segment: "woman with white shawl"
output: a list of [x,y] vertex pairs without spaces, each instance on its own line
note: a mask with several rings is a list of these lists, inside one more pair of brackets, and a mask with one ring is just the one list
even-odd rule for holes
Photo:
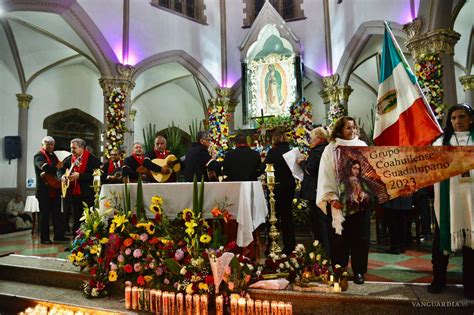
[[[463,251],[463,277],[464,295],[469,299],[474,299],[474,169],[468,172],[453,177],[435,185],[435,199],[434,204],[436,219],[436,226],[433,243],[432,253],[433,275],[433,281],[428,287],[429,293],[441,293],[446,287],[447,266],[449,261],[449,253]],[[453,146],[474,146],[474,114],[472,108],[466,104],[459,104],[453,106],[449,109],[443,136],[436,140],[434,145]]]
[[364,209],[367,207],[358,207],[357,211],[350,211],[341,196],[340,185],[337,180],[335,154],[335,149],[339,146],[367,146],[367,144],[358,138],[359,133],[359,129],[355,120],[351,117],[345,116],[336,121],[330,136],[329,142],[324,151],[321,158],[317,188],[316,205],[326,213],[330,205],[332,220],[332,230],[330,234],[331,259],[333,266],[337,264],[346,267],[349,261],[349,255],[351,255],[351,264],[354,275],[354,283],[359,284],[364,284],[364,275],[367,271],[369,243],[370,209]]

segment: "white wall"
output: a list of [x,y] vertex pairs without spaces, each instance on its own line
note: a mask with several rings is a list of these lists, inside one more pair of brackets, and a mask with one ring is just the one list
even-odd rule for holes
[[[0,58],[0,108],[1,112],[0,119],[0,188],[12,188],[16,187],[17,161],[16,159],[11,161],[11,165],[5,158],[3,140],[5,136],[18,136],[18,104],[15,93],[21,93],[20,87],[16,78],[17,77],[16,73],[12,73]],[[24,151],[22,156],[25,156]]]
[[137,109],[137,112],[134,124],[134,141],[144,142],[142,129],[150,123],[156,125],[156,132],[166,128],[174,121],[175,125],[189,134],[188,127],[196,117],[200,122],[204,118],[204,114],[201,103],[176,84],[167,84],[162,88],[154,90],[140,98],[133,107]]
[[103,109],[103,94],[98,82],[98,75],[86,67],[79,65],[73,65],[71,66],[63,67],[49,71],[33,82],[28,93],[34,97],[29,110],[28,138],[27,167],[27,178],[34,178],[33,156],[39,149],[41,145],[41,139],[47,134],[47,130],[43,129],[43,123],[45,118],[58,112],[74,108],[77,108],[93,116],[103,123],[104,110]]

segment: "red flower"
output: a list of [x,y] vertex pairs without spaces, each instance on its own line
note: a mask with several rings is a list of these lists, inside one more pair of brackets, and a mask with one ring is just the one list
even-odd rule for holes
[[144,286],[145,284],[145,278],[143,276],[139,276],[137,279],[137,284],[141,286]]
[[102,264],[104,260],[103,258],[99,257],[97,260],[98,264]]
[[132,238],[128,238],[123,241],[123,245],[126,247],[129,247],[131,244],[132,246],[133,240]]
[[97,272],[97,268],[91,268],[90,271],[89,271],[92,276],[95,276]]
[[209,275],[205,277],[205,283],[209,285],[214,284],[214,280],[212,275]]
[[229,242],[225,247],[224,251],[231,251],[235,249],[237,245],[235,241],[231,241],[233,242]]
[[160,240],[156,237],[152,237],[154,238],[149,239],[148,243],[151,244],[157,244],[159,241]]
[[160,213],[156,213],[155,216],[154,220],[156,224],[160,223],[161,219],[161,215]]
[[134,272],[133,271],[133,267],[129,264],[128,264],[124,266],[124,271],[128,273]]

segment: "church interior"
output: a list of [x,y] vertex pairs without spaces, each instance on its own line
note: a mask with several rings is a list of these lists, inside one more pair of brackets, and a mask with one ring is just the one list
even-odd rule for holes
[[[443,129],[450,106],[461,103],[473,106],[474,92],[473,60],[474,56],[474,0],[41,0],[0,0],[0,200],[0,313],[47,314],[47,310],[74,314],[103,314],[160,313],[159,307],[168,308],[160,314],[183,314],[194,287],[179,286],[161,291],[161,267],[147,265],[153,272],[137,271],[127,274],[117,262],[119,280],[108,274],[108,294],[97,298],[84,297],[82,284],[97,276],[78,262],[72,235],[67,235],[69,242],[41,242],[39,233],[40,215],[35,196],[39,183],[35,171],[35,156],[48,136],[54,138],[57,155],[69,156],[71,139],[84,139],[89,151],[104,164],[115,150],[123,157],[133,156],[135,143],[141,143],[144,151],[153,150],[157,134],[167,139],[168,149],[180,159],[199,138],[199,131],[207,131],[212,142],[213,157],[221,161],[234,144],[234,137],[243,132],[252,149],[260,153],[263,161],[271,143],[271,131],[281,127],[297,137],[301,127],[332,126],[340,116],[351,116],[360,128],[360,137],[372,147],[382,75],[384,34],[389,29],[407,67],[411,68],[433,113]],[[435,219],[431,194],[427,220],[416,204],[411,207],[409,231],[410,245],[404,253],[386,253],[389,242],[387,223],[381,206],[374,208],[370,219],[368,267],[363,286],[351,283],[341,293],[335,268],[323,286],[292,286],[278,289],[246,288],[246,295],[225,297],[222,310],[218,293],[206,294],[204,287],[218,284],[201,282],[193,292],[202,294],[191,314],[209,314],[258,314],[256,301],[266,303],[272,314],[367,313],[452,313],[466,314],[474,312],[474,301],[463,296],[463,254],[452,254],[447,269],[447,289],[437,296],[427,293],[427,287],[432,280],[432,250]],[[242,217],[224,228],[248,256],[256,263],[264,263],[272,249],[266,246],[273,238],[272,207],[267,186],[274,183],[264,176],[260,178],[264,186],[244,185],[235,189],[212,186],[226,183],[203,183],[204,210],[221,209],[216,200],[230,199],[238,210],[230,210],[235,219],[247,207],[251,228],[241,236]],[[198,193],[189,182],[186,190],[163,188],[156,192],[151,184],[143,183],[143,203],[148,207],[169,208],[185,199],[193,202]],[[295,196],[291,196],[296,240],[310,249],[313,243],[308,203],[300,197],[298,183]],[[18,195],[31,220],[26,226],[19,226],[4,213],[8,203]],[[128,237],[136,242],[161,230],[153,210],[154,223],[143,223],[144,234]],[[100,179],[94,200],[104,209],[103,200],[115,190],[100,189]],[[183,227],[183,240],[202,227],[198,225]],[[139,194],[141,183],[131,185],[129,194]],[[294,147],[307,151],[308,143],[295,142]],[[429,231],[421,229],[423,219],[428,221]],[[115,211],[114,226],[119,231],[120,224]],[[186,182],[180,171],[175,181]],[[236,293],[227,282],[225,292]],[[170,273],[174,264],[164,261]],[[140,275],[143,286],[131,274]],[[117,261],[111,258],[108,269]],[[159,194],[164,201],[152,199]],[[169,245],[165,239],[160,250]],[[121,185],[115,193],[124,193]]]

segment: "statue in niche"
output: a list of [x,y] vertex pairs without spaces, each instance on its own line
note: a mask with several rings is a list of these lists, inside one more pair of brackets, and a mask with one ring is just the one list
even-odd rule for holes
[[265,77],[265,104],[268,108],[272,109],[276,109],[282,106],[284,101],[282,95],[282,76],[278,70],[277,70],[273,64],[271,64],[266,67],[268,67],[268,71]]

